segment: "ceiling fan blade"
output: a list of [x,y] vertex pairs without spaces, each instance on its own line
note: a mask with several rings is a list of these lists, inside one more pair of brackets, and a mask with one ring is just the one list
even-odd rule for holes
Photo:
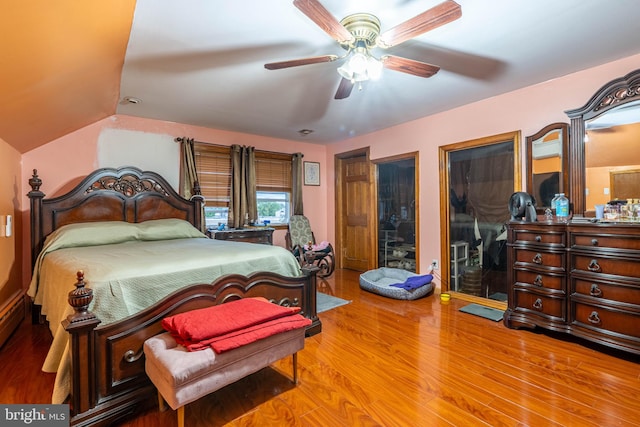
[[342,78],[336,93],[334,99],[344,99],[350,96],[351,93],[354,86],[354,84],[351,80],[344,78]]
[[431,64],[437,64],[443,70],[478,80],[489,81],[496,79],[505,71],[506,64],[502,61],[486,56],[477,55],[467,52],[429,44],[416,40],[410,40],[389,50],[389,53],[398,56],[418,59],[427,58]]
[[341,44],[347,44],[353,41],[354,39],[353,35],[317,0],[294,0],[293,4],[310,19],[330,36]]
[[430,77],[437,73],[440,69],[440,67],[415,60],[391,55],[386,55],[381,58],[384,67],[388,69],[426,78]]
[[273,70],[299,66],[319,63],[335,61],[339,57],[336,55],[324,55],[322,56],[318,56],[292,60],[270,63],[265,64],[264,66],[266,69]]
[[462,13],[460,5],[452,0],[448,0],[398,25],[386,31],[378,37],[377,43],[379,47],[386,48],[391,47],[418,36],[426,32],[453,21],[461,17]]

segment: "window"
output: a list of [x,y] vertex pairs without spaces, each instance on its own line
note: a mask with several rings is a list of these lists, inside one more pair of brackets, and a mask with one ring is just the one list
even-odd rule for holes
[[195,143],[194,146],[196,161],[196,167],[198,171],[198,179],[201,187],[201,191],[206,201],[204,210],[205,220],[207,228],[215,228],[222,224],[227,224],[231,182],[231,160],[229,147],[214,146],[209,144]]
[[283,224],[288,223],[290,216],[290,193],[284,192],[267,192],[257,191],[258,222],[261,224]]
[[[266,219],[271,225],[288,224],[291,213],[292,176],[292,155],[268,152],[256,150],[256,190],[258,214],[258,222],[263,224]],[[195,143],[196,165],[202,194],[205,199],[205,219],[207,228],[215,228],[222,224],[227,225],[230,198],[231,182],[231,160],[230,147],[199,143]]]
[[258,222],[263,224],[266,219],[271,225],[283,224],[287,224],[289,221],[291,210],[292,176],[292,156],[288,154],[271,153],[256,151],[256,184],[258,215]]

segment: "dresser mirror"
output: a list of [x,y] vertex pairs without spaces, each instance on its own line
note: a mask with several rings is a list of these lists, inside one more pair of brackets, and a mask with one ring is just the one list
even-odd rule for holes
[[536,199],[536,207],[539,212],[551,207],[551,200],[556,193],[568,193],[568,155],[569,125],[565,123],[553,123],[545,127],[536,133],[526,137],[527,159],[527,191]]
[[571,132],[569,146],[570,169],[569,186],[573,213],[579,215],[594,216],[595,204],[604,204],[611,200],[618,199],[640,198],[640,108],[640,70],[636,70],[623,77],[610,82],[597,91],[593,97],[582,108],[566,111],[571,120]]

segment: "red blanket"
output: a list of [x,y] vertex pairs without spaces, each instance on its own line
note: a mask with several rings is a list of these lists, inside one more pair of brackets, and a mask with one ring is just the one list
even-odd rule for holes
[[305,327],[311,324],[311,320],[304,317],[298,314],[295,314],[281,318],[276,319],[241,330],[195,343],[188,343],[182,344],[190,351],[196,351],[211,347],[216,353],[220,353],[240,347],[275,334]]
[[202,309],[190,311],[163,319],[162,324],[163,328],[169,332],[179,344],[183,345],[192,351],[204,349],[210,346],[218,353],[279,333],[309,325],[311,321],[298,314],[300,307],[284,307],[271,303],[263,298],[246,298],[227,303]]

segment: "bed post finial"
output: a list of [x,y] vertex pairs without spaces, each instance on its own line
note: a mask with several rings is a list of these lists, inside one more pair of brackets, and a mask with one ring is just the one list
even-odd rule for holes
[[27,195],[30,200],[30,220],[31,242],[31,261],[32,267],[34,266],[38,255],[43,245],[44,239],[42,228],[42,201],[45,195],[40,189],[42,182],[37,173],[37,169],[33,169],[33,176],[28,181],[28,182],[32,189]]
[[194,180],[193,191],[193,195],[196,195],[201,196],[202,194],[201,192],[201,188],[200,184],[198,180],[196,180],[195,182]]
[[74,314],[68,316],[68,322],[73,323],[92,319],[96,319],[96,315],[87,310],[93,298],[93,290],[85,287],[84,276],[83,270],[79,270],[77,273],[77,281],[75,284],[76,289],[68,293],[68,301],[74,310]]
[[38,177],[37,170],[38,169],[33,169],[33,173],[32,178],[30,178],[28,182],[32,189],[32,191],[39,191],[39,189],[42,183],[42,180]]

